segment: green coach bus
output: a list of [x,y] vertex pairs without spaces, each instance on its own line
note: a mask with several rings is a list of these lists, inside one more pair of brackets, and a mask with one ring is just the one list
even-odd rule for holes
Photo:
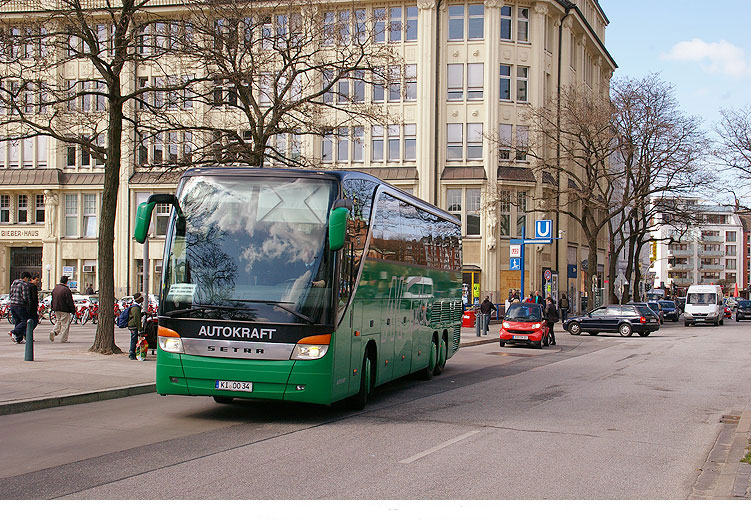
[[414,372],[426,380],[440,373],[459,345],[462,310],[461,295],[461,229],[457,218],[369,175],[351,171],[314,171],[233,167],[189,168],[179,180],[176,194],[154,194],[137,209],[135,240],[145,242],[154,206],[158,203],[173,205],[166,239],[160,299],[156,380],[157,393],[213,397],[220,404],[238,398],[269,399],[326,404],[347,399],[352,408],[363,408],[374,387]]

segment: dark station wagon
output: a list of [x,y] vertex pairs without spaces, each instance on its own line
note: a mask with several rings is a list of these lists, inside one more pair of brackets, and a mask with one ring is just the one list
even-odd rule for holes
[[751,300],[739,300],[737,305],[736,312],[736,321],[744,320],[747,319],[751,319]]
[[628,337],[635,332],[642,336],[647,336],[652,332],[659,330],[660,326],[658,315],[645,305],[609,305],[600,307],[586,314],[569,318],[563,325],[563,329],[574,335],[579,335],[583,332],[592,335],[596,335],[601,332],[610,332],[617,333],[624,337]]

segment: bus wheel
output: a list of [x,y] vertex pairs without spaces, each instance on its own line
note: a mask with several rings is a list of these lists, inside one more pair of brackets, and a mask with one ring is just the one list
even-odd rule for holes
[[232,403],[234,399],[233,397],[221,396],[213,396],[213,400],[214,399],[216,403],[223,404],[230,404]]
[[432,379],[436,367],[437,357],[438,351],[436,346],[435,341],[432,341],[428,364],[424,369],[419,371],[419,377],[423,380],[428,380]]
[[438,356],[435,368],[433,373],[437,376],[441,374],[444,370],[447,358],[447,349],[446,342],[441,338],[438,352]]
[[371,390],[371,374],[372,376],[371,359],[366,351],[363,361],[360,378],[360,388],[357,394],[351,397],[348,401],[348,407],[352,410],[361,410],[366,406]]

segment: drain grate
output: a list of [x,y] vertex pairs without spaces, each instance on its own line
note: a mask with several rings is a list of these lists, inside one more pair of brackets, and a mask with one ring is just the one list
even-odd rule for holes
[[729,424],[738,424],[740,420],[741,416],[739,415],[722,415],[721,420],[720,418],[720,423]]

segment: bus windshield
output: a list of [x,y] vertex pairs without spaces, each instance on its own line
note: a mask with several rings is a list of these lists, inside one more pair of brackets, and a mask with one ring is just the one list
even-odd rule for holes
[[178,196],[180,208],[169,235],[161,314],[176,317],[224,319],[284,323],[289,322],[331,324],[332,267],[326,241],[328,212],[337,194],[336,181],[302,178],[212,177],[194,176],[187,180]]
[[705,305],[716,304],[716,293],[689,293],[686,303],[694,305]]

